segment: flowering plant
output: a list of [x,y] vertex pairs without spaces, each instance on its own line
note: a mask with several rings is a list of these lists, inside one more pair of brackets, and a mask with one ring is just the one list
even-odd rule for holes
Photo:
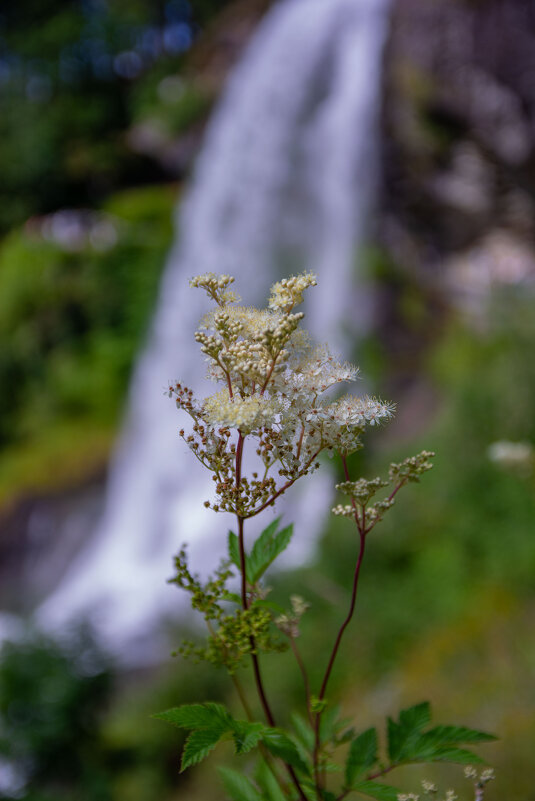
[[[179,432],[196,458],[212,473],[216,498],[204,503],[215,511],[233,514],[237,530],[228,534],[228,558],[204,585],[189,569],[185,547],[176,558],[174,583],[190,593],[192,606],[204,615],[209,633],[206,645],[184,644],[181,651],[227,669],[244,709],[245,719],[236,718],[224,705],[211,702],[181,706],[155,716],[190,732],[182,754],[182,770],[201,762],[223,738],[232,738],[237,755],[257,750],[260,764],[252,777],[221,767],[225,789],[232,801],[339,801],[354,793],[385,801],[414,798],[379,780],[398,766],[414,763],[451,762],[470,765],[468,776],[474,778],[479,800],[491,773],[477,774],[471,765],[484,761],[464,746],[496,739],[491,735],[461,726],[430,726],[431,716],[427,701],[401,711],[398,720],[388,719],[386,756],[382,756],[375,727],[359,733],[339,718],[326,693],[341,641],[354,613],[360,573],[370,533],[392,507],[399,491],[430,469],[433,453],[426,451],[390,466],[387,478],[352,479],[347,458],[361,448],[364,428],[390,420],[395,407],[379,399],[348,394],[333,398],[333,388],[356,379],[358,368],[333,358],[326,346],[316,347],[301,324],[304,314],[295,311],[307,289],[317,284],[314,275],[304,274],[274,283],[267,310],[242,307],[230,287],[234,278],[210,273],[193,278],[190,285],[205,290],[215,307],[204,316],[195,337],[207,359],[209,377],[222,387],[220,391],[200,402],[181,382],[169,387],[168,393],[192,420],[191,430]],[[301,597],[292,596],[289,610],[281,610],[267,600],[264,574],[291,541],[293,526],[280,528],[280,517],[272,521],[251,546],[246,549],[245,523],[273,505],[298,480],[319,468],[318,456],[325,451],[339,456],[345,479],[335,487],[348,500],[335,506],[332,513],[351,519],[359,533],[350,604],[335,636],[320,686],[315,694],[297,644],[301,617],[309,607]],[[291,648],[306,691],[304,715],[294,714],[292,730],[278,727],[261,671],[260,654]],[[258,720],[237,674],[244,662],[251,665],[263,720]],[[345,752],[344,766],[337,767],[333,761],[339,748]],[[424,794],[437,793],[432,782],[423,782]],[[238,574],[239,592],[233,592],[232,579]],[[252,456],[251,470],[246,469],[246,457]],[[341,770],[341,778],[330,779],[335,770]],[[447,801],[456,796],[448,790]]]

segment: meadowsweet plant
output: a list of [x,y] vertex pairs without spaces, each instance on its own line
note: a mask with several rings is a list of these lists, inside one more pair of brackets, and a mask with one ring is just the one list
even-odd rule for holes
[[[490,735],[460,726],[432,725],[429,703],[419,703],[387,721],[386,747],[381,749],[375,727],[358,733],[340,716],[327,691],[341,641],[354,613],[359,578],[370,534],[394,504],[398,492],[430,470],[433,453],[425,451],[390,467],[387,477],[368,480],[351,476],[347,458],[361,448],[364,429],[390,421],[394,405],[373,397],[341,394],[337,389],[356,380],[358,369],[333,357],[326,346],[316,346],[302,327],[303,313],[297,310],[306,291],[317,284],[314,276],[306,273],[274,283],[266,310],[244,307],[231,288],[233,277],[210,273],[191,279],[191,286],[205,291],[212,304],[194,335],[207,362],[208,375],[218,386],[216,393],[201,401],[182,382],[169,386],[168,393],[192,422],[179,432],[193,454],[212,476],[213,496],[204,505],[234,518],[234,530],[228,533],[228,557],[205,583],[190,569],[185,546],[175,559],[176,573],[172,581],[190,594],[192,607],[203,614],[209,631],[205,644],[184,643],[182,653],[227,669],[243,708],[240,714],[212,701],[173,708],[156,716],[189,732],[182,754],[181,770],[201,762],[222,739],[231,739],[239,756],[256,750],[258,757],[255,771],[247,757],[241,771],[220,768],[228,797],[234,801],[341,801],[352,793],[390,801],[403,797],[396,788],[381,780],[395,768],[409,763],[450,762],[473,765],[483,760],[463,746],[495,739]],[[301,619],[309,607],[304,599],[293,595],[285,611],[269,601],[264,573],[289,545],[294,529],[274,518],[253,543],[248,541],[246,522],[267,510],[298,481],[318,469],[321,452],[338,456],[345,480],[336,486],[343,500],[331,510],[356,528],[357,544],[349,609],[342,610],[320,685],[313,688],[298,646]],[[261,667],[262,653],[292,649],[304,686],[304,708],[293,715],[291,729],[278,726]],[[247,697],[238,672],[244,667],[252,670],[257,700]]]

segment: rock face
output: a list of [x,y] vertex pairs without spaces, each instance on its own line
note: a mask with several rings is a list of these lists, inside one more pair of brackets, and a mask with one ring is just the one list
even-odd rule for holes
[[410,270],[439,269],[445,258],[476,245],[494,229],[507,230],[508,238],[532,249],[535,235],[535,6],[531,0],[397,0],[393,9],[392,27],[385,72],[383,221],[380,238],[397,263]]

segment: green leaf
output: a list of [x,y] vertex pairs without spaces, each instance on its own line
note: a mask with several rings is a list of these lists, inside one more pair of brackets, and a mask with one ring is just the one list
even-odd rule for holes
[[229,529],[228,538],[228,553],[231,563],[235,565],[240,571],[241,565],[239,550],[239,541],[237,535]]
[[399,760],[405,739],[402,731],[402,727],[389,717],[387,723],[388,756],[391,761],[396,762]]
[[219,770],[225,789],[232,801],[264,801],[261,795],[250,780],[241,774],[228,768],[220,767]]
[[351,727],[342,732],[340,735],[338,735],[336,740],[337,744],[344,744],[354,739],[356,734],[354,727]]
[[425,732],[421,729],[430,722],[430,705],[424,702],[401,712],[399,722],[388,719],[388,751],[391,761],[395,763],[444,761],[470,764],[471,759],[474,763],[485,764],[483,759],[465,749],[457,748],[459,744],[473,744],[492,741],[496,739],[493,735],[462,726],[444,725],[437,726]]
[[193,729],[200,729],[204,728],[213,729],[217,729],[223,732],[230,728],[232,720],[231,716],[223,705],[212,702],[208,702],[204,704],[199,704],[185,705],[173,708],[166,711],[154,714],[152,717],[162,720],[180,728]]
[[259,764],[256,773],[256,780],[263,793],[266,797],[266,801],[287,801],[286,796],[281,789],[271,770],[263,759]]
[[465,743],[477,743],[488,742],[497,740],[496,736],[487,733],[461,726],[447,725],[439,725],[426,732],[422,735],[426,742],[435,745],[447,745]]
[[292,713],[292,720],[297,736],[297,737],[307,751],[313,752],[314,747],[315,737],[313,729],[310,725],[303,717],[296,713]]
[[235,745],[235,750],[237,754],[243,754],[249,752],[257,745],[265,731],[266,727],[261,723],[252,723],[245,721],[234,721],[232,728],[232,734]]
[[336,705],[329,708],[323,715],[320,721],[320,742],[325,743],[329,742],[334,738],[339,727],[338,719],[340,712],[340,705]]
[[346,763],[345,780],[345,784],[349,787],[353,785],[356,778],[369,768],[376,762],[378,757],[377,753],[378,743],[377,733],[375,728],[369,728],[353,740],[350,747]]
[[267,599],[263,599],[259,598],[254,600],[250,605],[250,608],[259,607],[268,609],[280,615],[286,612],[285,608],[279,604],[273,601]]
[[391,786],[382,784],[374,781],[363,781],[354,786],[353,790],[376,799],[379,801],[397,801],[399,791],[395,788]]
[[325,801],[336,801],[337,797],[335,794],[329,791],[320,788],[320,792],[322,800]]
[[251,583],[256,583],[277,557],[288,545],[293,534],[293,524],[278,532],[276,532],[281,518],[277,518],[262,532],[256,541],[249,556],[247,565],[248,579]]
[[300,754],[298,749],[294,742],[283,732],[275,728],[266,729],[262,737],[262,741],[265,746],[273,755],[278,757],[289,764],[298,769],[306,775],[309,775],[310,771],[309,767]]
[[232,602],[237,604],[241,606],[242,600],[239,594],[227,591],[224,591],[221,596],[223,600]]
[[437,748],[432,755],[427,757],[425,761],[442,762],[448,762],[467,765],[472,764],[486,764],[485,760],[467,749],[463,749],[452,746],[444,746],[446,747]]
[[388,717],[387,725],[388,756],[392,762],[397,762],[400,757],[405,739],[403,734],[402,727],[392,719]]
[[419,731],[425,726],[429,724],[431,720],[431,710],[429,702],[423,702],[400,712],[399,721],[404,731]]
[[214,748],[224,732],[214,729],[200,729],[192,732],[186,742],[182,754],[180,771],[182,772],[189,767],[198,763],[205,759]]
[[387,730],[388,738],[388,754],[392,762],[398,762],[404,760],[410,759],[413,753],[415,745],[420,736],[421,729],[431,721],[431,712],[429,702],[423,702],[400,712],[399,721],[398,723],[389,718]]

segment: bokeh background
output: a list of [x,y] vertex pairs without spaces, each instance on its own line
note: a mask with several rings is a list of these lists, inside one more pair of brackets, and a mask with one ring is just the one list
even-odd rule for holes
[[[195,178],[195,164],[230,75],[277,5],[266,0],[20,0],[0,10],[0,600],[3,643],[0,665],[0,798],[30,801],[204,801],[223,797],[213,761],[183,777],[178,773],[180,737],[149,714],[182,702],[208,698],[236,701],[223,674],[167,656],[185,633],[197,630],[176,599],[176,616],[166,621],[167,645],[139,660],[139,651],[112,653],[89,624],[79,621],[52,632],[30,620],[90,542],[103,509],[110,459],[125,413],[130,375],[150,329],[163,268],[178,235],[172,221]],[[487,798],[535,799],[533,772],[535,745],[535,479],[533,453],[535,435],[535,9],[529,0],[394,0],[384,14],[386,28],[381,70],[363,76],[377,89],[377,121],[370,135],[378,166],[373,181],[355,181],[355,193],[368,192],[365,232],[355,249],[352,272],[366,283],[367,322],[351,345],[369,389],[398,403],[396,422],[370,436],[354,466],[368,476],[422,447],[437,451],[436,466],[419,487],[411,487],[373,537],[360,591],[358,614],[344,646],[332,694],[343,695],[359,726],[377,723],[403,705],[430,698],[437,719],[487,729],[501,738],[484,753],[498,774]],[[356,546],[351,527],[331,520],[304,564],[270,577],[275,598],[299,592],[314,609],[303,625],[302,649],[319,671],[348,597],[349,569]],[[300,699],[299,676],[285,660],[269,677],[270,692],[284,717],[287,695]],[[523,445],[499,460],[491,458],[500,440]],[[432,774],[462,788],[461,771],[453,768]],[[295,59],[277,67],[291,80],[299,66]],[[414,788],[419,772],[407,771],[401,781]],[[160,582],[172,574],[172,550]],[[152,586],[142,586],[139,597],[151,598]],[[317,159],[317,179],[321,187],[323,162]],[[330,90],[318,80],[317,97]]]

